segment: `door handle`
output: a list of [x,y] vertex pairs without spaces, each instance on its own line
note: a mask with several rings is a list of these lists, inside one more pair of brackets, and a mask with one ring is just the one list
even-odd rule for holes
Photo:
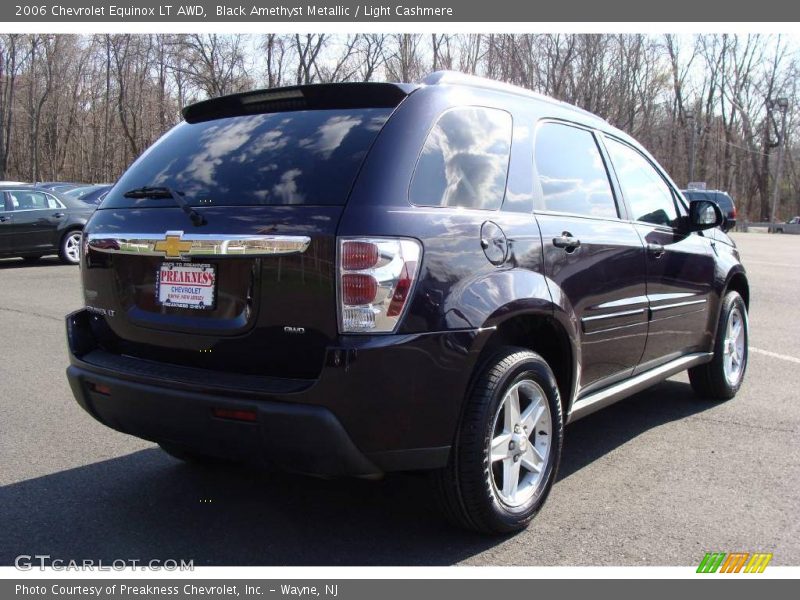
[[65,216],[65,213],[61,212],[57,212],[52,215],[52,216],[56,218],[61,218]]
[[568,232],[563,232],[560,237],[553,238],[553,243],[555,247],[562,248],[566,250],[567,252],[571,252],[578,248],[581,244],[580,240],[574,237]]
[[664,254],[665,250],[663,245],[656,243],[647,243],[647,252],[656,258],[660,258]]

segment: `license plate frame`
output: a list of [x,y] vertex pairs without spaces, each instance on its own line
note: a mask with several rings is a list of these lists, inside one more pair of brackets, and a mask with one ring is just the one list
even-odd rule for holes
[[[217,288],[217,271],[216,266],[208,263],[192,263],[173,261],[165,261],[160,263],[156,273],[155,301],[158,306],[169,308],[180,308],[192,310],[207,311],[213,310],[216,306]],[[163,275],[171,272],[173,276]],[[207,282],[209,273],[211,281]],[[168,280],[174,278],[173,282]]]

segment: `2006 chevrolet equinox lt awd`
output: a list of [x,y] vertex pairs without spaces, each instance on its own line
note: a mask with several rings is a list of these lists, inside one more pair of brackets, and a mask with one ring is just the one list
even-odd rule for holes
[[68,316],[69,382],[80,405],[108,427],[158,443],[170,454],[189,460],[212,458],[255,461],[318,476],[376,477],[394,470],[427,470],[449,518],[482,532],[507,532],[525,527],[541,507],[557,474],[565,424],[687,369],[696,394],[716,401],[733,397],[741,385],[748,358],[748,283],[734,243],[719,228],[723,218],[713,201],[687,202],[661,167],[635,140],[586,111],[515,87],[452,73],[435,73],[422,84],[360,83],[312,85],[251,92],[207,100],[185,108],[184,120],[146,151],[119,180],[85,228],[81,262],[86,308]]

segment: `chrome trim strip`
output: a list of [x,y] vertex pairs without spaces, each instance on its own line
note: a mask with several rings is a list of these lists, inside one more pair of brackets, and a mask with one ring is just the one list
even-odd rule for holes
[[582,322],[594,321],[598,320],[607,319],[625,316],[630,316],[638,314],[646,313],[646,308],[639,308],[641,309],[636,309],[616,312],[607,314],[590,316],[581,318]]
[[630,297],[611,301],[600,304],[591,308],[600,310],[605,309],[616,308],[634,305],[647,305],[649,302],[649,298],[645,295]]
[[694,353],[679,358],[660,366],[586,396],[577,400],[573,405],[567,422],[571,423],[607,406],[645,389],[656,383],[691,367],[709,362],[713,357],[713,353]]
[[310,236],[282,235],[262,235],[186,234],[181,231],[169,231],[164,234],[89,233],[87,237],[87,244],[91,250],[107,253],[186,259],[193,257],[233,257],[246,256],[250,257],[284,255],[305,252],[311,243]]
[[706,299],[702,299],[698,300],[688,301],[676,303],[651,307],[651,311],[655,312],[656,311],[693,305],[702,304],[706,303],[708,301]]

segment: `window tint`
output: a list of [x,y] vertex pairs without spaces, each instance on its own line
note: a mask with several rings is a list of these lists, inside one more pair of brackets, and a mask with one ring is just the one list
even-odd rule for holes
[[672,192],[664,180],[647,159],[637,151],[622,143],[607,137],[609,153],[623,193],[632,211],[632,219],[660,225],[675,226],[678,216]]
[[10,197],[15,210],[23,210],[46,209],[49,204],[47,196],[43,193],[20,190],[9,192]]
[[714,199],[723,210],[723,213],[727,211],[729,212],[733,210],[733,201],[730,196],[724,193],[718,193],[714,195]]
[[512,135],[512,120],[510,114],[502,110],[479,107],[463,107],[450,110],[442,114],[426,140],[412,179],[410,190],[411,204],[429,206],[449,206],[497,210],[504,199]]
[[612,218],[619,217],[605,166],[596,141],[592,133],[575,127],[554,123],[544,123],[538,128],[535,145],[535,160],[542,193],[536,207],[540,210],[563,212],[595,217]]
[[182,192],[189,205],[344,205],[356,175],[371,145],[391,113],[391,108],[364,109],[294,111],[225,118],[191,124],[184,122],[175,127],[150,148],[123,176],[105,200],[103,208],[138,206],[164,206],[164,200],[124,198],[124,192],[144,186],[167,186]]

